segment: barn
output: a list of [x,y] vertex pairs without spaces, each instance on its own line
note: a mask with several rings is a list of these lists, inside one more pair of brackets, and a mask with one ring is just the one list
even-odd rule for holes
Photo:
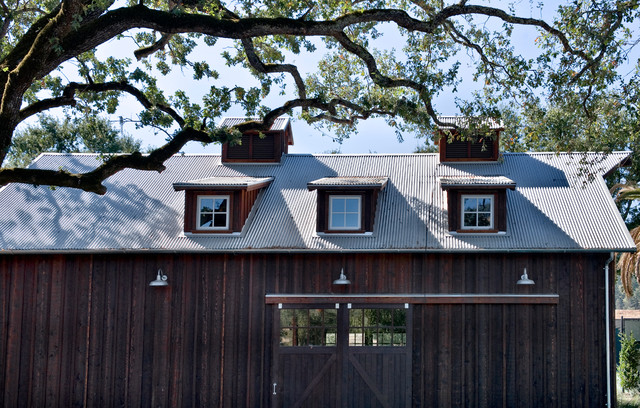
[[[0,188],[0,405],[7,407],[111,407],[115,406],[206,407],[600,407],[615,404],[612,253],[636,249],[602,178],[625,162],[629,153],[502,153],[497,150],[500,125],[488,121],[497,138],[444,139],[438,154],[393,154],[321,155],[287,153],[293,139],[289,118],[279,118],[267,134],[244,134],[241,145],[224,146],[220,155],[178,155],[169,159],[162,173],[127,170],[108,178],[104,197],[73,190],[14,184]],[[85,172],[99,165],[99,156],[90,154],[42,154],[31,167]]]

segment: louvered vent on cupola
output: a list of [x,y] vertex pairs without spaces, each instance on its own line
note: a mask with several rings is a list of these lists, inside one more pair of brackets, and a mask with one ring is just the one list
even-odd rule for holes
[[[492,119],[482,119],[453,116],[447,116],[438,118],[447,125],[439,127],[440,139],[439,143],[440,159],[443,162],[449,161],[462,162],[468,161],[472,162],[477,161],[494,161],[498,160],[499,154],[499,141],[500,133],[503,129],[501,122],[496,121]],[[464,129],[468,130],[473,127],[476,128],[477,132],[470,130],[470,135],[462,136],[457,129]]]
[[[248,132],[242,135],[240,143],[233,145],[226,143],[222,145],[222,161],[228,163],[261,163],[280,162],[282,155],[288,153],[288,146],[293,144],[293,140],[290,119],[285,117],[280,117],[275,120],[269,131],[261,133],[255,132]],[[225,118],[220,125],[222,127],[230,127],[244,122],[248,119],[242,118]]]

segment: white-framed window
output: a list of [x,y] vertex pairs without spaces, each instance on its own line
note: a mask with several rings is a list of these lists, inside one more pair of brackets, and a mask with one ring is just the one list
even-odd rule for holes
[[494,195],[461,195],[461,229],[472,229],[477,230],[490,229],[494,228]]
[[361,230],[361,203],[362,197],[359,195],[350,196],[346,195],[333,195],[329,197],[329,230]]
[[230,228],[229,223],[229,196],[198,196],[197,205],[197,229],[202,230],[227,230]]

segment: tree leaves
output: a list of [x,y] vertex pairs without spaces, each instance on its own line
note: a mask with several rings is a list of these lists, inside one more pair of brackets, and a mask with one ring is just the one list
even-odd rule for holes
[[44,115],[39,118],[38,125],[30,126],[16,135],[8,155],[8,167],[26,166],[40,153],[49,151],[65,153],[79,152],[112,153],[132,153],[140,150],[141,142],[132,138],[130,135],[122,134],[117,130],[113,128],[110,122],[104,118],[96,116],[87,116],[75,119],[67,118],[61,120],[51,116]]
[[[340,0],[269,0],[226,3],[215,1],[150,1],[116,5],[109,1],[70,0],[63,2],[32,0],[25,2],[5,2],[0,9],[0,85],[4,86],[0,108],[0,161],[4,161],[20,122],[35,114],[62,107],[80,114],[115,113],[126,93],[141,103],[136,123],[165,131],[176,149],[174,140],[227,141],[213,124],[231,109],[240,109],[243,115],[265,118],[248,124],[260,132],[279,114],[295,114],[309,122],[328,125],[335,138],[344,139],[357,130],[358,121],[382,116],[401,139],[406,131],[429,136],[443,102],[456,98],[461,113],[471,115],[495,114],[503,103],[530,110],[528,124],[535,115],[548,122],[549,131],[533,128],[518,136],[509,138],[511,149],[526,149],[542,140],[550,140],[547,146],[564,147],[591,145],[614,146],[614,141],[597,136],[597,131],[618,126],[610,121],[590,119],[607,117],[605,101],[635,84],[619,73],[637,39],[632,28],[638,17],[638,0],[613,0],[560,4],[553,22],[531,17],[535,12],[515,3],[501,8],[457,2],[395,0],[391,1],[347,2]],[[590,123],[583,142],[570,141],[569,132],[581,127],[579,122],[561,112],[577,112]],[[197,84],[197,96],[160,78],[172,78],[177,70]],[[535,44],[522,43],[517,33],[533,27],[539,32]],[[32,181],[18,172],[1,174],[3,182]],[[102,53],[102,46],[118,44],[125,53],[118,56]],[[472,100],[456,94],[469,88],[468,82],[481,91]],[[626,113],[635,109],[627,98]],[[551,143],[550,132],[559,136]],[[471,69],[470,79],[463,72]],[[550,101],[548,107],[538,101]]]

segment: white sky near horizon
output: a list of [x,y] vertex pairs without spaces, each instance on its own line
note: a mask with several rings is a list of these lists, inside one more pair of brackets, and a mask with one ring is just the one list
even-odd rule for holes
[[[289,148],[289,153],[323,153],[338,149],[343,153],[410,153],[425,141],[414,138],[411,134],[404,134],[404,142],[399,142],[394,130],[388,126],[383,119],[363,120],[358,127],[358,133],[345,140],[340,144],[332,140],[326,129],[322,132],[296,118],[297,112],[293,112],[292,117],[294,145]],[[212,50],[203,44],[196,52],[196,60],[207,59],[213,69],[220,72],[219,80],[208,80],[194,81],[189,70],[176,69],[166,77],[158,76],[158,87],[164,90],[166,95],[172,95],[175,90],[184,90],[192,98],[192,102],[199,102],[212,84],[231,87],[235,84],[257,84],[257,81],[239,67],[227,67],[219,55],[223,48],[232,44],[229,40],[219,40]],[[159,146],[164,143],[166,135],[143,129],[135,129],[134,123],[128,123],[126,119],[134,120],[141,107],[132,97],[123,98],[119,111],[110,119],[125,118],[124,131],[137,139],[141,139],[143,148],[150,146]],[[438,113],[444,115],[454,115],[458,113],[454,100],[455,96],[468,97],[472,90],[480,87],[470,80],[472,69],[469,61],[462,62],[461,73],[467,77],[456,94],[442,94],[437,96],[434,102],[434,106]],[[517,27],[513,35],[514,46],[516,50],[521,49],[528,54],[534,52],[534,40],[538,33],[533,27]],[[98,57],[112,56],[121,58],[128,57],[135,61],[132,53],[135,48],[132,39],[130,50],[122,46],[122,40],[106,43],[98,49]],[[538,18],[553,13],[557,7],[558,2],[547,2],[543,11],[529,0],[521,0],[519,3],[522,9],[519,15]],[[315,70],[318,58],[308,54],[301,54],[286,62],[297,64],[302,73]],[[376,40],[376,45],[384,48],[401,47],[397,33],[389,27],[384,27],[382,40]],[[183,148],[184,153],[220,153],[220,145],[212,144],[204,147],[199,143],[191,142]],[[290,92],[295,89],[293,82],[287,74],[287,90]],[[277,97],[268,98],[275,103],[267,104],[272,107],[279,105]],[[243,113],[239,110],[229,112],[228,116],[239,116]],[[65,70],[72,81],[75,74]],[[212,58],[203,58],[211,54]]]

